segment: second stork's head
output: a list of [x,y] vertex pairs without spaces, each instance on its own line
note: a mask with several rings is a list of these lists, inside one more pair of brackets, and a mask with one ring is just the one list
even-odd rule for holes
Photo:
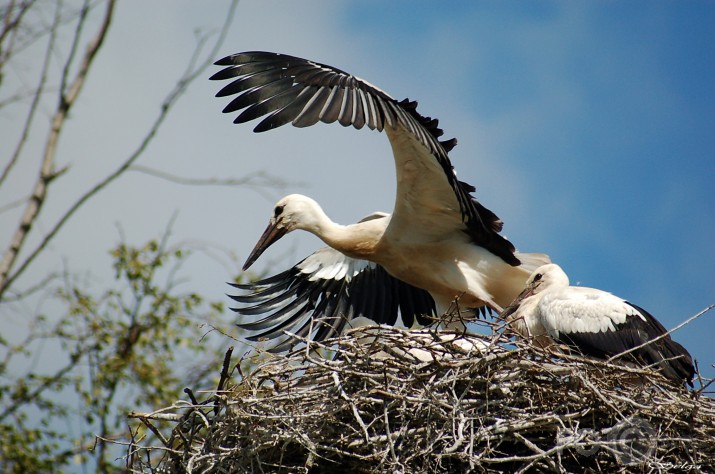
[[286,234],[296,229],[302,229],[320,235],[320,224],[327,218],[318,203],[309,197],[298,194],[293,194],[280,199],[274,207],[272,216],[267,227],[254,248],[249,255],[243,267],[243,271],[247,270],[260,256],[264,251]]
[[527,280],[524,289],[514,300],[499,316],[504,319],[517,312],[524,301],[533,296],[544,292],[548,290],[564,287],[568,287],[570,283],[567,275],[557,264],[549,263],[538,268],[533,272]]

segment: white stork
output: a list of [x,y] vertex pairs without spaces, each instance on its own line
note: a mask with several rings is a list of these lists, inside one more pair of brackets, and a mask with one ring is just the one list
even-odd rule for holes
[[525,289],[501,315],[518,334],[543,346],[551,344],[554,340],[564,344],[584,354],[600,358],[609,358],[625,352],[624,358],[646,366],[655,366],[667,378],[679,383],[686,382],[692,386],[694,371],[691,355],[683,346],[672,340],[666,329],[648,311],[605,291],[592,288],[570,286],[569,279],[565,272],[556,264],[547,264],[535,270],[528,280]]
[[[243,329],[254,333],[248,340],[277,340],[269,351],[279,352],[294,344],[294,339],[284,336],[285,330],[300,337],[319,341],[339,335],[352,328],[372,324],[382,324],[409,328],[415,325],[426,326],[435,321],[437,315],[434,300],[427,291],[417,288],[391,276],[383,267],[368,260],[351,258],[330,247],[323,247],[286,271],[252,283],[230,284],[245,294],[229,296],[241,305],[231,309],[243,316],[265,315],[260,320],[237,324]],[[386,213],[374,213],[360,221],[387,218]]]
[[[291,122],[294,126],[305,127],[321,122],[385,131],[391,144],[396,168],[397,194],[392,215],[380,214],[345,227],[331,221],[315,201],[303,195],[289,195],[276,203],[267,228],[245,263],[244,271],[272,244],[289,232],[300,229],[313,233],[335,251],[318,251],[290,270],[248,289],[259,293],[242,297],[245,302],[261,302],[252,310],[239,310],[244,314],[277,311],[255,324],[266,329],[291,327],[306,312],[261,298],[304,282],[304,294],[329,293],[335,307],[365,305],[364,315],[383,313],[372,319],[390,322],[395,318],[396,307],[402,308],[403,319],[417,317],[432,304],[424,303],[425,294],[416,289],[426,290],[436,309],[427,312],[442,314],[458,298],[462,309],[489,308],[499,311],[517,296],[532,271],[550,260],[545,254],[520,254],[507,239],[500,235],[502,220],[471,196],[472,186],[458,180],[447,153],[457,144],[455,139],[440,141],[439,121],[417,114],[416,103],[406,99],[399,102],[369,83],[333,67],[287,55],[264,52],[247,52],[228,56],[215,63],[226,67],[211,77],[215,80],[233,80],[217,93],[218,97],[237,95],[222,111],[229,113],[244,109],[233,122],[243,123],[268,114],[253,130],[263,132]],[[361,275],[362,299],[384,294],[386,281],[403,289],[394,294],[387,310],[379,300],[359,302],[354,290]],[[307,308],[315,315],[321,314],[314,300]],[[420,305],[407,301],[406,297],[422,299]]]

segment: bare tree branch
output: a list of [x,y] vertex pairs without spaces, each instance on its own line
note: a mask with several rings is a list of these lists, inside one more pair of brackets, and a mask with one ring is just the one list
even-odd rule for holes
[[[30,228],[36,217],[46,192],[46,186],[53,178],[52,169],[47,170],[47,175],[43,172],[15,237],[0,266],[0,300],[7,289],[29,265],[46,247],[64,225],[84,203],[119,177],[141,156],[158,132],[172,107],[193,81],[202,74],[212,62],[224,40],[234,15],[239,0],[233,0],[230,6],[223,25],[211,50],[200,64],[194,67],[197,61],[197,52],[195,52],[184,75],[180,78],[161,105],[159,114],[136,150],[113,172],[86,192],[69,208],[35,248],[13,273],[10,272],[17,256]],[[60,106],[64,104],[69,108],[81,90],[81,83],[75,80]],[[87,62],[88,54],[86,56],[77,78],[84,71],[83,79],[92,60]],[[48,140],[48,146],[54,152],[58,133]],[[99,31],[105,33],[109,23],[105,18],[104,27]],[[114,0],[110,0],[109,6],[114,6]],[[97,49],[101,42],[95,42]],[[196,49],[201,50],[203,42]],[[65,109],[62,119],[67,115]],[[111,20],[111,12],[107,15]]]
[[55,19],[50,31],[50,35],[41,70],[39,83],[32,94],[33,98],[19,140],[11,157],[0,175],[0,187],[17,162],[26,142],[41,98],[44,92],[47,79],[47,75],[57,33],[57,29],[60,19],[61,6],[58,6],[55,13]]
[[178,184],[196,186],[226,186],[230,187],[241,186],[261,186],[284,187],[289,183],[281,178],[269,175],[263,172],[258,172],[249,174],[241,178],[199,178],[178,176],[158,169],[139,165],[133,165],[130,170],[135,171],[159,178]]
[[[23,0],[17,8],[15,0],[11,0],[10,5],[4,10],[0,8],[0,16],[5,23],[0,32],[0,36],[6,36],[0,42],[0,74],[4,65],[9,63],[11,59],[26,50],[51,32],[51,25],[44,21],[44,13],[43,9],[44,3],[55,4],[57,8],[69,13],[62,14],[54,26],[58,28],[75,21],[82,11],[67,7],[64,2],[46,2],[42,3],[35,0]],[[39,20],[35,19],[34,24],[27,18],[29,12],[34,10],[36,16],[43,17]],[[104,0],[96,0],[89,8],[93,8]],[[7,46],[2,45],[6,41]]]
[[[33,253],[13,275],[9,274],[33,224],[38,216],[47,194],[48,185],[56,176],[54,168],[58,140],[64,125],[68,113],[81,91],[86,79],[90,67],[98,51],[102,44],[110,25],[115,5],[115,0],[108,0],[103,21],[84,55],[79,69],[67,91],[60,90],[60,102],[53,118],[49,135],[47,140],[39,177],[35,185],[35,189],[12,239],[9,247],[6,251],[0,264],[0,299],[9,286],[34,258],[38,251]],[[87,16],[80,16],[79,22],[84,22]],[[79,34],[81,27],[75,32]]]
[[48,288],[51,282],[57,279],[59,275],[53,272],[43,278],[29,287],[18,291],[14,289],[11,293],[10,291],[3,300],[3,303],[9,303],[23,300],[31,295],[44,291]]
[[220,186],[249,188],[270,202],[274,202],[277,198],[272,191],[284,189],[290,184],[295,185],[300,185],[303,183],[290,182],[261,171],[249,174],[241,178],[191,178],[174,175],[158,169],[139,165],[133,165],[128,170],[138,172],[159,178],[177,184],[191,186]]
[[[34,2],[34,0],[20,2],[19,6],[14,0],[5,7],[4,14],[2,19],[3,23],[2,30],[0,30],[0,84],[2,81],[2,68],[10,56],[13,49],[14,39],[17,33],[18,28],[25,14],[30,8]],[[10,47],[2,48],[8,38],[10,38]]]
[[[66,100],[64,95],[66,91],[70,68],[74,61],[76,55],[83,29],[89,10],[89,0],[85,0],[80,10],[72,43],[66,60],[63,69],[61,78],[60,89],[61,95],[60,100],[62,101]],[[107,13],[111,16],[111,12]]]

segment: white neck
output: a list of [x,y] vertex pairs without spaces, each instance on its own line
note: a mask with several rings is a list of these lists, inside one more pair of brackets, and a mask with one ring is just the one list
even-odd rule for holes
[[345,226],[333,222],[318,205],[310,207],[309,211],[304,214],[302,221],[297,227],[312,233],[318,237],[331,247],[351,257],[356,258],[370,259],[378,242],[384,231],[387,219],[376,219]]

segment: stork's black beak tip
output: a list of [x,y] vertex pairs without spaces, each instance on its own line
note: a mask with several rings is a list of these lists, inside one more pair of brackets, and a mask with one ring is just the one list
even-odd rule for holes
[[258,259],[263,252],[287,233],[286,229],[278,226],[271,222],[267,227],[254,248],[247,258],[242,268],[244,272],[249,269],[254,262]]

